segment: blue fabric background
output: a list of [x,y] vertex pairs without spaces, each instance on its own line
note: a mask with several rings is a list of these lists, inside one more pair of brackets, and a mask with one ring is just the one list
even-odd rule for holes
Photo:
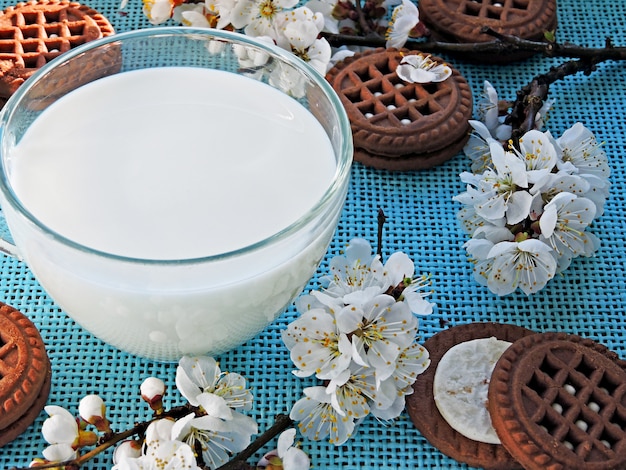
[[[417,273],[432,273],[434,293],[430,299],[437,304],[434,315],[420,319],[420,334],[426,339],[442,329],[442,320],[451,324],[479,321],[512,322],[538,331],[555,330],[584,335],[600,342],[626,357],[626,319],[623,308],[626,298],[625,258],[626,208],[625,190],[626,130],[626,82],[624,78],[626,63],[601,63],[591,76],[576,75],[551,86],[550,96],[557,102],[546,126],[557,136],[579,120],[593,131],[610,158],[612,188],[604,214],[592,228],[603,244],[594,258],[577,258],[563,276],[553,279],[543,291],[529,298],[520,292],[500,299],[472,279],[471,268],[462,245],[467,240],[454,219],[459,206],[451,198],[464,189],[457,175],[470,167],[463,154],[432,170],[399,174],[373,170],[355,163],[350,190],[339,226],[318,275],[325,272],[329,257],[338,253],[352,237],[359,236],[376,242],[376,212],[382,207],[388,218],[385,235],[385,254],[402,249],[415,260]],[[73,322],[49,298],[23,263],[0,255],[0,299],[25,313],[37,324],[46,343],[53,368],[53,386],[48,403],[63,406],[76,413],[79,399],[90,392],[102,395],[109,407],[108,413],[115,429],[126,429],[149,415],[139,396],[139,384],[150,375],[161,377],[169,386],[168,406],[184,402],[174,387],[175,364],[156,363],[123,353],[102,343]],[[392,425],[384,425],[371,418],[361,424],[355,436],[342,447],[303,440],[302,445],[317,469],[434,469],[467,468],[441,454],[420,435],[405,414]],[[270,426],[276,413],[287,413],[304,388],[316,382],[294,378],[288,352],[280,338],[280,332],[296,315],[292,307],[285,315],[248,343],[218,358],[224,370],[238,372],[248,378],[256,398],[253,413],[262,430]],[[626,1],[560,0],[558,40],[602,48],[606,37],[611,37],[616,45],[626,46],[626,33],[621,22],[626,15]],[[475,99],[480,96],[484,79],[490,80],[503,98],[513,99],[516,90],[560,60],[535,57],[520,63],[504,66],[480,66],[451,60],[471,84]],[[25,466],[45,447],[39,431],[46,414],[42,412],[35,424],[15,442],[0,449],[0,467]],[[118,32],[150,26],[141,13],[141,0],[130,0],[126,16],[118,14],[118,0],[92,0],[87,3],[107,16]],[[111,451],[85,468],[109,468]],[[316,275],[308,288],[318,288]],[[10,4],[4,0],[0,2],[2,9]]]

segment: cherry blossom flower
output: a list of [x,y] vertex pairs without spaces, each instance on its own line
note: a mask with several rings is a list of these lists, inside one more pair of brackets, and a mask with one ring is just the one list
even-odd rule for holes
[[[544,287],[556,272],[562,273],[576,256],[593,256],[599,247],[599,239],[588,230],[594,220],[602,214],[610,185],[609,178],[610,172],[606,156],[589,130],[579,123],[566,130],[560,138],[554,138],[549,131],[544,132],[534,129],[524,134],[520,139],[519,150],[511,146],[506,151],[499,141],[491,136],[486,124],[476,121],[470,121],[475,131],[473,148],[464,150],[472,159],[472,172],[461,172],[461,180],[466,183],[466,191],[452,198],[463,205],[457,216],[462,228],[473,238],[463,245],[474,265],[473,274],[477,281],[499,295],[505,295],[514,291],[517,286],[528,295]],[[517,271],[511,271],[511,266],[516,266]],[[553,258],[552,263],[546,253]]]
[[142,454],[142,442],[135,440],[124,440],[116,447],[113,456],[113,461],[114,465],[126,459],[132,459],[140,457]]
[[483,122],[475,120],[468,120],[469,123],[473,130],[468,140],[463,149],[464,154],[471,159],[471,169],[474,174],[480,174],[492,166],[490,144],[498,141],[492,136],[489,130]]
[[306,6],[314,12],[319,13],[323,16],[324,22],[323,32],[324,31],[335,34],[339,33],[339,26],[338,28],[339,21],[333,15],[333,11],[337,2],[333,0],[310,0],[306,2]]
[[183,0],[143,0],[143,12],[150,22],[155,25],[161,24],[173,17],[174,8],[183,3]]
[[511,152],[507,152],[496,142],[491,142],[490,147],[493,169],[487,169],[482,175],[478,176],[465,172],[461,175],[461,179],[469,184],[466,192],[453,198],[456,201],[473,206],[477,214],[489,220],[497,220],[505,217],[508,224],[517,224],[528,216],[532,201],[532,195],[527,191],[519,189],[527,189],[529,184],[528,175],[524,162]]
[[484,81],[482,98],[477,103],[478,112],[480,121],[484,124],[493,138],[501,142],[507,141],[511,136],[511,126],[503,122],[503,118],[500,114],[500,101],[496,90],[489,81]]
[[420,374],[426,371],[430,363],[429,352],[423,346],[415,342],[400,353],[396,363],[396,367],[392,375],[389,380],[393,381],[395,389],[404,395],[413,393],[412,385]]
[[253,37],[260,36],[269,36],[277,40],[278,34],[277,23],[285,11],[294,7],[298,4],[298,0],[240,0],[236,3],[232,13],[231,22],[235,29],[243,29],[245,34]]
[[290,351],[291,358],[294,364],[299,369],[293,373],[301,378],[313,375],[322,380],[334,378],[350,365],[352,350],[352,345],[346,334],[340,333],[337,328],[335,318],[322,309],[316,309],[306,312],[293,322],[282,333],[283,340]]
[[396,290],[398,293],[397,300],[405,300],[413,313],[420,315],[428,315],[432,313],[434,305],[424,299],[431,292],[423,292],[423,289],[430,285],[429,276],[424,276],[414,279],[415,266],[412,260],[404,252],[395,252],[390,255],[384,266],[384,275],[393,289],[394,297]]
[[558,159],[556,150],[550,138],[543,133],[537,130],[531,130],[524,134],[519,140],[520,150],[514,149],[513,150],[525,164],[530,176],[534,172],[551,172],[555,167]]
[[514,292],[518,287],[527,295],[538,291],[544,287],[549,280],[553,278],[556,271],[556,262],[551,253],[552,249],[548,245],[537,239],[529,239],[519,242],[500,242],[492,247],[487,257],[494,259],[488,277],[488,286],[495,294],[504,295]]
[[205,27],[209,27],[217,29],[232,29],[231,20],[236,0],[206,0],[202,3],[193,4],[183,4],[177,7],[174,12],[173,18],[186,26]]
[[358,364],[375,368],[378,380],[384,380],[392,374],[395,368],[395,362],[400,353],[414,341],[417,330],[417,320],[406,303],[397,301],[392,297],[384,294],[375,297],[364,304],[362,308],[347,304],[336,316],[337,324],[340,332],[352,335],[352,358]]
[[354,293],[372,292],[374,296],[386,289],[387,283],[384,278],[383,264],[377,255],[372,254],[372,248],[368,241],[358,238],[350,240],[343,255],[334,256],[330,261],[330,274],[322,277],[321,281],[325,287],[324,292],[332,296],[341,299],[345,302],[354,301],[349,296]]
[[245,379],[237,373],[222,373],[218,364],[213,358],[205,356],[196,357],[184,356],[179,362],[176,374],[176,385],[181,394],[194,406],[202,406],[207,414],[222,418],[227,418],[231,415],[230,408],[245,410],[251,409],[253,397],[251,393],[246,387]]
[[129,457],[125,457],[112,467],[112,470],[202,470],[197,464],[193,449],[185,443],[175,440],[157,440],[147,442],[146,450],[143,455],[135,458]]
[[406,82],[411,83],[432,83],[441,82],[447,79],[453,72],[446,63],[441,64],[431,59],[430,56],[425,56],[421,54],[410,54],[405,55],[396,69],[397,75]]
[[[343,417],[348,416],[353,419],[360,419],[366,417],[370,412],[370,407],[365,392],[373,389],[375,395],[383,395],[378,392],[378,388],[375,383],[375,373],[372,368],[364,367],[359,367],[355,374],[349,369],[344,370],[339,376],[330,381],[326,388],[326,392],[330,397],[330,401],[331,405],[339,415]],[[359,372],[364,369],[368,370],[366,374],[360,374]]]
[[256,468],[265,469],[270,465],[272,469],[295,470],[309,470],[310,466],[310,460],[306,453],[298,447],[294,446],[296,429],[290,428],[279,435],[276,449],[265,454],[258,464]]
[[191,413],[175,422],[172,427],[171,434],[172,439],[182,441],[188,444],[191,449],[202,449],[202,458],[208,468],[215,469],[227,463],[233,455],[245,449],[251,443],[251,436],[258,432],[257,423],[251,418],[240,413],[233,412],[229,420],[224,420],[208,415],[201,416]]
[[401,49],[405,44],[408,39],[411,32],[419,22],[419,12],[416,4],[410,0],[402,0],[401,4],[394,8],[392,12],[391,17],[386,33],[386,48],[392,48]]
[[78,425],[76,419],[70,412],[63,408],[55,405],[49,405],[44,408],[49,417],[44,422],[42,428],[42,433],[45,440],[54,447],[49,452],[57,452],[60,454],[73,454],[79,444],[80,438]]
[[569,266],[571,259],[577,256],[591,256],[598,247],[597,238],[592,234],[585,231],[595,217],[596,207],[591,200],[566,192],[561,192],[554,197],[545,207],[539,222],[541,230],[541,235],[540,239],[550,246],[558,264],[558,272],[562,271]]
[[301,377],[313,376],[325,382],[324,386],[306,388],[304,397],[294,404],[290,416],[298,422],[301,433],[314,440],[327,439],[338,446],[351,436],[355,423],[371,414],[379,419],[390,420],[397,418],[404,408],[404,398],[419,374],[429,365],[428,355],[416,341],[418,321],[414,314],[430,314],[434,306],[425,300],[424,286],[431,285],[427,276],[414,279],[415,267],[410,258],[402,252],[394,252],[383,265],[379,255],[373,254],[371,246],[367,241],[357,238],[350,241],[343,253],[330,259],[330,275],[321,278],[325,288],[302,295],[295,303],[300,315],[282,333],[283,340],[297,369],[294,374]]
[[589,183],[589,189],[584,195],[596,204],[596,218],[604,213],[604,205],[609,193],[610,184],[609,180],[610,174],[610,169],[607,156],[591,131],[581,123],[577,123],[567,130],[553,143],[560,155],[559,167],[577,175]]
[[290,418],[294,421],[298,423],[298,428],[303,435],[315,441],[328,438],[330,443],[336,445],[340,445],[346,442],[351,436],[354,430],[355,424],[354,419],[346,415],[344,416],[340,415],[331,404],[331,397],[326,391],[326,387],[320,386],[304,388],[303,392],[305,396],[295,403],[290,413]]

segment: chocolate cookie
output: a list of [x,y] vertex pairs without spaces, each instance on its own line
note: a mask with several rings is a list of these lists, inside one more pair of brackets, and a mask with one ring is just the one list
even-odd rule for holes
[[[482,29],[487,27],[501,34],[513,35],[523,39],[542,41],[545,32],[555,30],[557,25],[557,0],[419,0],[420,19],[429,29],[434,39],[450,42],[471,43],[494,41],[494,37],[484,33]],[[499,63],[522,59],[533,54],[527,52],[497,54],[463,53],[462,57],[469,58],[482,62],[490,62]]]
[[413,386],[415,392],[406,398],[408,413],[415,426],[432,445],[448,456],[472,466],[495,470],[512,470],[522,468],[501,444],[490,444],[469,439],[452,428],[440,413],[435,402],[433,391],[434,379],[438,364],[449,349],[458,344],[475,339],[494,337],[511,343],[523,337],[536,334],[532,331],[512,324],[486,323],[470,323],[449,328],[438,333],[427,340],[423,345],[429,352],[431,364],[423,374],[419,375]]
[[[468,84],[458,71],[451,66],[452,75],[442,82],[420,84],[404,82],[396,73],[396,69],[405,55],[420,53],[415,51],[378,48],[355,54],[334,66],[325,76],[338,94],[350,119],[355,149],[355,160],[374,168],[400,171],[425,169],[442,163],[459,153],[469,136],[469,120],[472,114],[472,95]],[[443,63],[443,59],[432,57],[435,62]]]
[[87,6],[66,0],[41,0],[19,3],[4,10],[0,15],[0,98],[9,98],[25,80],[45,64],[65,52],[89,41],[114,34],[114,29],[108,20],[101,14]]
[[49,389],[50,371],[50,365],[43,341],[38,331],[32,322],[20,312],[5,304],[0,303],[0,430],[9,429],[9,434],[5,436],[0,432],[0,442],[7,442],[30,425],[44,405]]
[[605,347],[588,339],[562,333],[542,333],[520,339],[504,352],[494,370],[489,388],[489,409],[494,427],[504,447],[528,470],[550,469],[555,470],[626,469],[626,362]]
[[44,407],[47,401],[51,387],[51,370],[49,369],[42,387],[42,388],[35,401],[27,411],[15,421],[7,427],[3,429],[0,429],[0,447],[1,447],[13,441],[25,431],[35,420],[37,418]]

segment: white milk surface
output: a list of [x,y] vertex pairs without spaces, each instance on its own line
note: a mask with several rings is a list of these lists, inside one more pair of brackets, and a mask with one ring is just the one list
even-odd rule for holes
[[18,197],[26,208],[52,230],[69,239],[97,250],[130,257],[149,259],[181,259],[202,257],[234,250],[264,239],[293,223],[315,205],[330,184],[335,170],[335,161],[328,137],[313,116],[296,101],[262,83],[222,71],[182,67],[173,67],[126,72],[99,80],[75,91],[53,104],[34,122],[10,156],[10,180]]

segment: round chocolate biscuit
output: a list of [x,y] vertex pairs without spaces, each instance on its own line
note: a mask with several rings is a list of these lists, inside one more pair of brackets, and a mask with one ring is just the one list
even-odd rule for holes
[[[26,79],[48,62],[65,52],[89,41],[114,34],[114,29],[108,20],[103,15],[89,7],[69,0],[34,0],[27,2],[22,2],[7,8],[0,14],[0,97],[9,98]],[[88,68],[81,73],[89,73]]]
[[432,336],[424,344],[430,355],[431,363],[428,369],[418,377],[413,386],[414,393],[408,396],[406,400],[408,414],[416,427],[429,442],[443,453],[456,460],[472,466],[484,468],[488,470],[510,470],[522,468],[505,448],[499,444],[491,444],[475,441],[464,436],[449,425],[439,411],[435,402],[433,391],[434,379],[437,367],[441,359],[450,348],[463,342],[475,339],[492,337],[512,343],[521,338],[536,333],[518,325],[486,322],[464,324],[451,327]]
[[[396,69],[405,55],[420,54],[416,51],[377,48],[358,53],[338,63],[325,76],[339,96],[350,120],[355,150],[355,160],[369,166],[393,170],[425,169],[441,163],[456,155],[469,136],[469,121],[472,115],[472,95],[468,83],[457,70],[451,67],[452,75],[443,81],[422,84],[405,82],[396,74]],[[442,59],[430,56],[433,61],[443,63]]]
[[4,429],[0,429],[0,448],[16,439],[20,435],[36,420],[47,401],[51,387],[51,369],[49,368],[44,382],[42,388],[34,402],[28,410],[14,422]]
[[[515,36],[524,39],[540,41],[544,39],[544,32],[555,30],[557,25],[557,0],[419,0],[420,18],[431,32],[434,39],[456,43],[477,43],[495,41],[494,37],[483,32],[483,28],[490,28],[498,33]],[[459,53],[459,56],[485,62],[501,63],[529,57],[532,53],[523,51],[499,54]]]
[[522,338],[507,349],[496,364],[489,387],[489,409],[493,425],[504,447],[528,470],[548,469],[553,470],[602,470],[626,468],[626,362],[604,346],[576,335],[552,332]]
[[428,153],[404,155],[397,157],[386,157],[378,155],[373,155],[363,149],[359,148],[355,149],[355,160],[367,166],[381,170],[398,171],[408,171],[428,169],[441,164],[449,160],[461,152],[467,141],[467,137],[463,136],[455,142],[452,142],[446,147],[438,151]]
[[22,417],[37,400],[50,369],[49,361],[42,338],[34,324],[20,312],[6,304],[0,303],[0,429],[6,428]]

